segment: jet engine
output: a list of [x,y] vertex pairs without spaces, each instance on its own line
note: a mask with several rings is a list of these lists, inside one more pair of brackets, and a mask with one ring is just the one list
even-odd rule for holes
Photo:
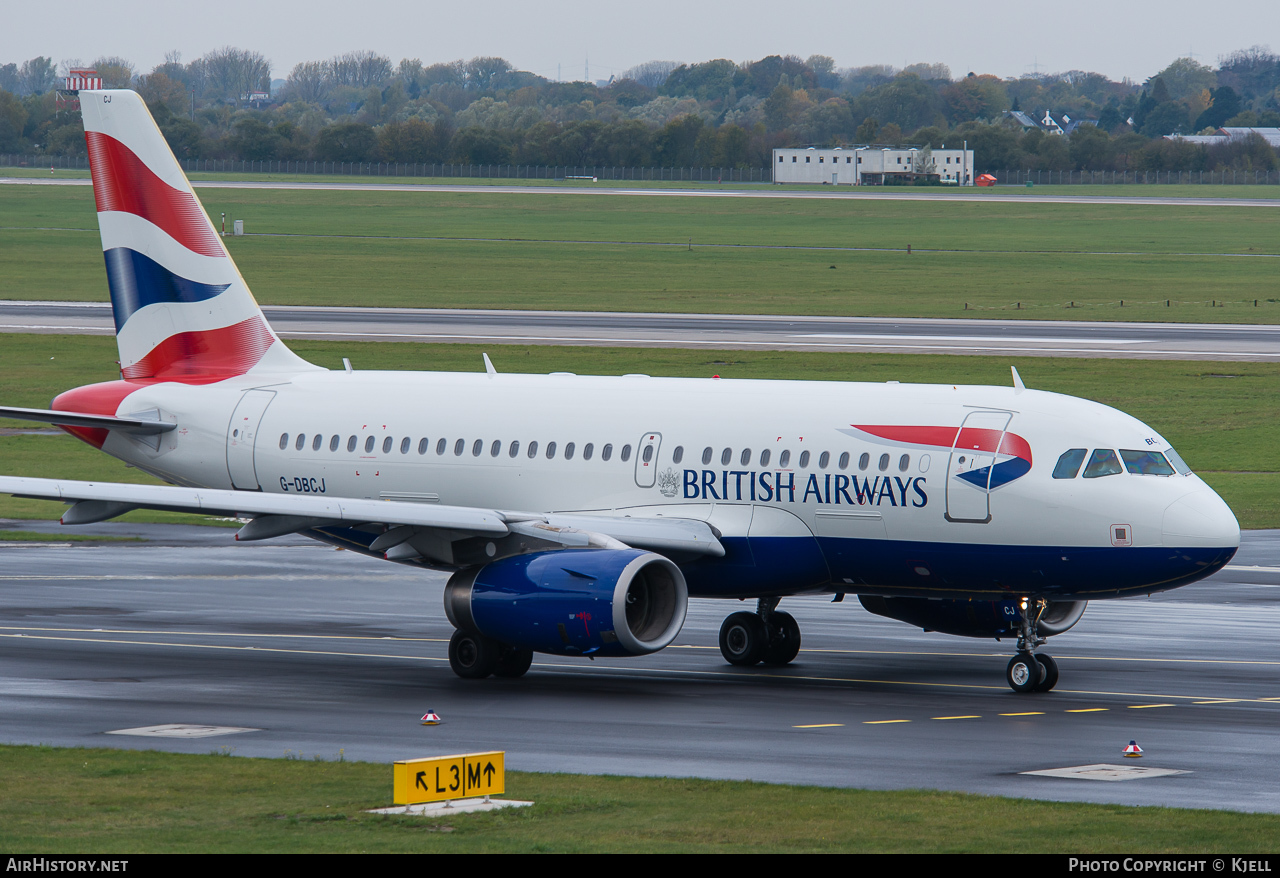
[[[1021,617],[1018,600],[989,601],[886,597],[860,594],[859,601],[871,613],[901,621],[926,630],[961,636],[988,638],[1017,637]],[[1050,601],[1037,624],[1038,633],[1045,637],[1063,633],[1076,624],[1083,614],[1088,601]]]
[[684,576],[674,563],[658,554],[632,549],[556,550],[506,558],[484,566],[456,572],[445,587],[444,602],[449,621],[459,630],[479,633],[514,648],[561,655],[625,656],[653,653],[669,645],[680,631],[687,612],[688,593]]

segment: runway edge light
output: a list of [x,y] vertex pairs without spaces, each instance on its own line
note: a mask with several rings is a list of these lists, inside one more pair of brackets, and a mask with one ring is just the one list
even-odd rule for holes
[[420,722],[424,725],[436,725],[442,722],[439,716],[434,711],[429,709],[425,715],[421,718]]
[[1124,756],[1130,758],[1141,758],[1143,754],[1142,749],[1138,746],[1134,740],[1131,740],[1128,746],[1124,750]]

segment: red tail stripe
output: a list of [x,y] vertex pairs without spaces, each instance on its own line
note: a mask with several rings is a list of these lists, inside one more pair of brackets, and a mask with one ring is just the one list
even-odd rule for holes
[[225,255],[221,245],[196,199],[191,193],[173,188],[162,180],[127,147],[117,140],[100,132],[88,131],[85,136],[89,154],[95,199],[98,211],[119,211],[134,214],[151,222],[190,250],[205,256],[220,257]]
[[219,329],[178,333],[164,340],[138,361],[122,370],[124,379],[152,378],[156,380],[195,384],[211,383],[244,374],[261,360],[275,339],[261,317],[255,316],[239,323]]

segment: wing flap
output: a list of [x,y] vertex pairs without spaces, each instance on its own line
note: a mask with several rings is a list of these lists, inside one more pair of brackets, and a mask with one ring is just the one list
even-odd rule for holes
[[212,489],[13,477],[0,477],[0,492],[32,498],[73,502],[90,500],[158,510],[231,516],[252,516],[279,515],[322,520],[331,523],[379,523],[453,529],[479,534],[506,535],[509,531],[499,512],[481,508],[401,503],[375,500],[287,495]]

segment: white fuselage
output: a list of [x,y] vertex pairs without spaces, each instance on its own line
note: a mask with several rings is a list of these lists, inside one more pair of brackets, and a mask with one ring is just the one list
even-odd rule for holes
[[[931,591],[946,579],[954,590],[985,592],[980,571],[959,580],[931,568],[964,563],[954,557],[921,562],[905,577],[872,547],[901,545],[904,559],[952,546],[1130,551],[1109,558],[1134,558],[1140,550],[1231,548],[1238,545],[1238,526],[1226,505],[1195,475],[1155,476],[1122,472],[1103,478],[1052,479],[1054,464],[1066,449],[1169,449],[1168,443],[1144,423],[1106,406],[1058,394],[1001,387],[551,375],[316,371],[277,381],[239,379],[206,386],[159,384],[141,389],[122,402],[118,415],[154,409],[180,425],[155,448],[114,433],[103,450],[179,484],[545,512],[583,511],[705,519],[727,538],[752,538],[755,556],[770,538],[822,542],[830,582],[804,581],[805,589],[874,586]],[[921,441],[909,428],[938,427],[949,437],[984,418],[1006,434],[999,455],[965,453],[951,441]],[[985,490],[957,477],[970,469],[1020,455],[1029,459],[1026,473]],[[1100,593],[1113,586],[1080,582],[1071,589],[1066,570],[1047,575],[1061,592]],[[904,438],[886,438],[862,427],[908,428]],[[1200,528],[1185,526],[1198,513]]]

